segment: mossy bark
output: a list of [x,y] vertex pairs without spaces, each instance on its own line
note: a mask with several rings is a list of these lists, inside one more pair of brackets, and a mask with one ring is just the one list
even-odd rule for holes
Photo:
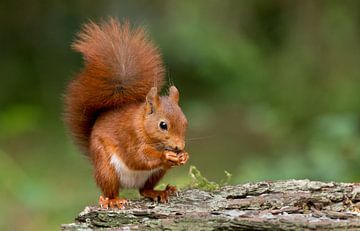
[[76,217],[75,223],[62,225],[62,230],[114,229],[121,230],[137,229],[146,230],[160,229],[171,230],[244,230],[250,229],[257,230],[328,230],[337,229],[360,230],[360,184],[336,183],[332,182],[328,183],[305,180],[290,180],[286,181],[249,183],[241,185],[226,186],[214,191],[205,191],[198,189],[189,189],[179,192],[178,197],[172,197],[168,204],[157,204],[144,199],[131,201],[125,209],[106,210],[98,207],[88,207]]

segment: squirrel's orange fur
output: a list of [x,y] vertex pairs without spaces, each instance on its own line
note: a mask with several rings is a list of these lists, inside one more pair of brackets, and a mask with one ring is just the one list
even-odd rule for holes
[[111,19],[99,25],[91,22],[85,25],[73,44],[73,48],[83,54],[84,60],[84,68],[69,85],[65,97],[65,120],[76,142],[90,158],[94,167],[94,174],[96,183],[101,189],[104,196],[100,198],[100,204],[105,207],[110,206],[122,206],[125,200],[118,198],[119,187],[133,187],[138,188],[143,196],[159,200],[163,202],[167,201],[168,195],[174,191],[174,187],[170,186],[163,191],[152,190],[156,184],[171,166],[184,164],[188,158],[188,154],[184,151],[187,120],[178,104],[179,96],[178,90],[172,85],[169,90],[169,96],[158,96],[158,90],[163,84],[164,72],[161,57],[157,49],[148,39],[142,28],[131,29],[129,23],[122,24],[115,19]]

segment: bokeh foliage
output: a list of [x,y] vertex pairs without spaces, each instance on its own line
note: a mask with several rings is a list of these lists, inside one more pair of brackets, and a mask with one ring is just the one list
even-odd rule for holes
[[[144,1],[123,1],[109,0],[94,2],[82,1],[0,1],[0,140],[0,229],[22,230],[57,229],[60,223],[68,221],[87,204],[95,203],[99,193],[92,180],[91,166],[73,145],[61,120],[63,92],[67,83],[81,66],[81,57],[70,49],[71,42],[82,24],[90,19],[97,21],[108,16],[116,16],[122,19],[128,18],[136,25],[146,25],[150,35],[155,40],[163,54],[168,72],[166,77],[180,89],[182,106],[190,121],[187,148],[191,155],[190,164],[196,166],[204,175],[212,180],[222,180],[224,169],[232,173],[232,184],[261,179],[308,178],[321,180],[360,181],[360,28],[360,2],[343,0],[331,1],[240,0],[226,1],[215,0],[185,1],[166,0]],[[164,181],[183,185],[189,182],[186,166],[172,171]]]

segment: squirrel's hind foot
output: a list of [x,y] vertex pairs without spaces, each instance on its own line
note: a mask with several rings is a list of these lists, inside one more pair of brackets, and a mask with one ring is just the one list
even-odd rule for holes
[[101,208],[108,209],[109,207],[112,208],[116,208],[116,207],[120,209],[124,209],[126,207],[124,206],[128,204],[128,201],[125,199],[120,198],[116,197],[117,198],[110,199],[107,197],[100,196],[99,199],[99,205]]
[[168,203],[169,201],[169,196],[176,194],[177,189],[176,188],[175,186],[167,185],[167,187],[163,190],[144,189],[140,190],[140,194],[145,197],[157,202],[164,203]]

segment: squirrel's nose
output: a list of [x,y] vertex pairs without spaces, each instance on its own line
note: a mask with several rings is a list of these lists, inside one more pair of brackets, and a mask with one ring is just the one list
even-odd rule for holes
[[174,148],[176,152],[177,151],[181,151],[184,150],[185,144],[185,142],[180,142],[176,144]]

